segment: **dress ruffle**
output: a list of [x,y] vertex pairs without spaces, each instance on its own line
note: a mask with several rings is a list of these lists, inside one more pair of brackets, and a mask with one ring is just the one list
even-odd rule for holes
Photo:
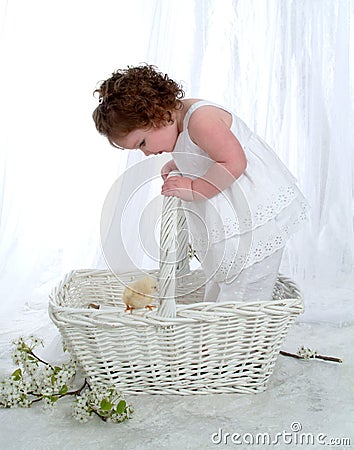
[[263,225],[240,234],[236,234],[223,240],[217,242],[213,242],[209,239],[207,233],[200,232],[200,228],[195,232],[192,231],[196,224],[188,222],[188,215],[187,218],[188,225],[191,232],[191,245],[196,252],[201,262],[207,277],[212,277],[217,281],[223,281],[237,275],[243,269],[249,267],[255,263],[263,260],[285,246],[290,236],[298,230],[301,225],[307,218],[307,212],[308,206],[306,202],[301,202],[300,199],[295,199],[288,207],[283,209],[277,216],[269,220]]

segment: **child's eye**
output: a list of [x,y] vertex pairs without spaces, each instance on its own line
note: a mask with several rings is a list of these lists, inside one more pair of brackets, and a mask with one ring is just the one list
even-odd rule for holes
[[145,147],[145,139],[143,140],[142,141],[139,145],[139,149],[143,147],[144,145]]

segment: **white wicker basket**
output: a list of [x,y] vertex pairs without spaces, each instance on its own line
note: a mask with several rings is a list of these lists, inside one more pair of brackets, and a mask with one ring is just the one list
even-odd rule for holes
[[[142,275],[137,273],[127,273],[117,276],[109,270],[79,270],[70,272],[53,291],[50,297],[49,314],[61,333],[66,346],[91,384],[115,385],[123,392],[129,394],[169,394],[244,393],[261,392],[265,389],[288,329],[303,308],[301,295],[296,285],[288,279],[279,275],[272,301],[245,303],[220,303],[202,302],[204,273],[200,270],[189,272],[187,244],[179,202],[176,198],[169,197],[164,200],[161,240],[162,253],[160,270],[149,273],[159,279],[160,304],[154,311],[136,310],[131,314],[126,311],[121,297],[125,286]],[[88,308],[91,303],[100,305],[100,309]],[[175,283],[177,272],[180,281]],[[179,260],[179,264],[170,263]]]

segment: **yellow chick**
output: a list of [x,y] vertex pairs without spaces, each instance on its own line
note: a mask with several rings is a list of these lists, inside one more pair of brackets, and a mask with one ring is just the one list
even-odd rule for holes
[[134,309],[138,309],[147,308],[150,310],[155,307],[150,304],[153,299],[153,294],[157,288],[157,281],[149,277],[145,277],[141,279],[134,282],[126,287],[123,293],[122,298],[124,302],[127,306],[125,311],[130,311],[131,315]]

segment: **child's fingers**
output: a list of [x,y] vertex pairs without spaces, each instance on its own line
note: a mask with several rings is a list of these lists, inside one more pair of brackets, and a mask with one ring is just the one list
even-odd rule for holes
[[171,193],[175,188],[176,187],[170,184],[171,183],[166,184],[166,182],[165,182],[161,189],[161,194],[163,195],[167,195]]
[[173,169],[171,169],[167,167],[168,168],[162,168],[161,173],[161,177],[162,175],[163,180],[167,180],[166,179],[171,171]]
[[161,191],[162,194],[165,195],[168,193],[172,192],[176,188],[176,184],[173,182],[173,178],[171,177],[172,178],[168,178],[163,185]]
[[162,193],[163,193],[172,189],[174,189],[177,187],[177,183],[175,179],[176,177],[171,177],[167,179],[166,179],[162,187]]
[[162,195],[167,197],[172,196],[179,196],[177,195],[178,193],[178,192],[174,190],[170,190],[168,191],[162,192]]
[[176,183],[178,183],[181,179],[181,177],[179,176],[172,176],[168,177],[168,181],[167,179],[165,183],[167,185],[176,185]]

